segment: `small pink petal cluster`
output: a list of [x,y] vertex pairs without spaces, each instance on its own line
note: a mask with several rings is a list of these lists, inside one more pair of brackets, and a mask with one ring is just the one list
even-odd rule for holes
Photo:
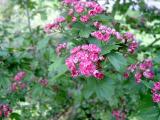
[[14,92],[15,92],[19,89],[21,89],[21,90],[25,88],[26,88],[26,84],[20,81],[26,76],[26,72],[22,71],[20,73],[19,71],[16,75],[15,74],[14,81],[11,85],[11,91]]
[[62,52],[62,50],[67,48],[67,43],[61,43],[63,44],[58,44],[58,46],[56,48],[56,52],[58,56],[60,56]]
[[114,110],[113,109],[112,114],[116,119],[117,120],[125,120],[126,118],[126,114],[123,112],[119,110]]
[[1,119],[4,115],[4,117],[10,117],[8,116],[12,113],[12,109],[8,106],[10,105],[5,104],[1,104],[3,105],[0,105],[0,117]]
[[25,89],[27,85],[25,84],[27,83],[24,83],[20,81],[21,82],[13,82],[11,85],[11,90],[12,92],[16,92],[17,90],[21,90]]
[[92,32],[91,35],[97,39],[101,41],[108,42],[109,42],[111,36],[115,36],[116,38],[117,39],[121,41],[126,44],[127,44],[128,48],[128,50],[130,53],[134,53],[137,48],[138,48],[138,44],[133,34],[132,34],[128,32],[123,35],[122,35],[114,29],[113,29],[109,27],[105,26],[98,22],[94,22],[93,24],[98,30],[99,31]]
[[19,72],[15,75],[14,80],[17,81],[21,81],[26,75],[27,74],[23,71],[22,71],[20,72]]
[[66,4],[71,6],[75,8],[74,9],[70,9],[68,13],[68,15],[72,16],[72,22],[74,22],[78,19],[74,16],[74,11],[79,14],[86,12],[88,14],[80,16],[80,21],[85,23],[89,21],[87,20],[89,20],[91,16],[94,16],[98,14],[101,14],[104,10],[98,3],[90,1],[91,2],[87,2],[79,0],[80,1],[76,0],[64,0],[64,4],[65,2]]
[[48,80],[46,79],[43,79],[39,80],[39,82],[42,86],[46,87],[48,84]]
[[51,33],[52,30],[57,29],[60,27],[60,23],[65,22],[65,18],[61,16],[61,17],[56,18],[53,22],[53,23],[46,24],[44,28],[44,31],[47,33]]
[[[143,76],[148,79],[153,79],[154,77],[154,72],[152,71],[153,63],[151,59],[145,59],[143,62],[135,64],[131,64],[128,68],[127,70],[130,72],[135,72],[135,75],[134,76],[137,83],[141,83],[141,80]],[[125,78],[128,78],[129,77],[129,73],[127,71],[124,75]]]
[[156,82],[155,84],[154,82],[154,85],[152,89],[153,96],[152,97],[154,102],[159,103],[160,103],[160,93],[159,95],[160,91],[160,82]]
[[93,44],[88,44],[90,45],[86,45],[78,46],[76,47],[71,50],[71,54],[69,58],[66,59],[66,64],[69,70],[71,71],[72,77],[76,77],[80,75],[80,74],[85,76],[87,77],[92,76],[98,79],[102,79],[104,78],[104,74],[98,70],[96,65],[100,60],[102,57],[99,56],[99,55],[101,51],[101,50],[97,45]]

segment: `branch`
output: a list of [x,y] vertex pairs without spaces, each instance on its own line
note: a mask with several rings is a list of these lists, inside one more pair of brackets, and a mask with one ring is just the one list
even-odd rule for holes
[[160,38],[156,38],[152,43],[148,45],[148,47],[152,47],[154,44],[160,40]]
[[28,28],[31,34],[32,31],[31,26],[30,18],[29,5],[29,0],[26,0],[26,12],[28,25]]

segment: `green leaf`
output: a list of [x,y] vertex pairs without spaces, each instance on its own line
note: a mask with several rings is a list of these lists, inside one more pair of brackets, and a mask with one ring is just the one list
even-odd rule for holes
[[122,72],[124,72],[127,65],[127,61],[123,56],[122,54],[118,53],[111,53],[113,54],[109,54],[108,57],[108,58],[110,62],[114,67],[117,71]]
[[21,120],[21,116],[17,113],[12,113],[10,116],[11,120]]
[[147,88],[152,89],[154,82],[150,81],[149,82],[145,81],[142,81],[142,82]]
[[113,18],[110,16],[99,14],[101,15],[97,15],[92,18],[97,20],[95,21],[100,21],[106,23],[111,22],[109,21],[113,21]]
[[88,78],[87,81],[87,83],[85,87],[84,86],[84,90],[83,93],[85,98],[89,98],[93,93],[96,93],[97,97],[101,100],[106,100],[110,101],[111,100],[113,95],[114,95],[114,86],[112,80],[106,79],[102,80],[98,80],[94,78]]
[[133,116],[133,117],[138,119],[139,120],[158,120],[160,112],[159,113],[159,108],[153,104],[152,99],[150,95],[147,95],[143,96],[141,101],[140,102],[139,107],[136,109],[138,110],[136,114],[134,115]]
[[80,29],[79,36],[84,38],[88,38],[90,35],[92,31],[93,31],[95,30],[91,27],[87,25],[86,26],[85,25],[83,29]]
[[56,59],[55,57],[54,63],[50,65],[48,71],[49,69],[49,76],[52,77],[52,80],[55,79],[53,80],[58,79],[58,77],[61,77],[59,76],[64,75],[64,73],[68,70],[64,62],[65,61],[64,58],[57,57]]

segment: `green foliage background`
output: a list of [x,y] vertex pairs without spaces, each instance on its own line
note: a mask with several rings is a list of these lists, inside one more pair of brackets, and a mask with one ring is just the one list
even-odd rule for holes
[[[14,110],[9,119],[22,120],[44,120],[48,119],[63,120],[70,119],[81,120],[114,120],[111,114],[111,109],[116,108],[120,106],[126,109],[129,117],[126,119],[133,120],[160,120],[160,105],[153,103],[151,96],[150,89],[154,83],[147,81],[141,85],[137,86],[133,80],[125,82],[121,79],[120,73],[127,64],[127,62],[123,56],[117,53],[109,55],[110,66],[114,66],[115,70],[119,72],[116,76],[106,72],[108,75],[108,79],[101,81],[80,78],[80,80],[74,80],[68,75],[70,75],[64,63],[64,58],[57,57],[55,53],[55,49],[58,43],[63,42],[65,38],[61,39],[61,34],[46,35],[43,30],[44,25],[58,16],[62,10],[60,8],[61,5],[59,0],[9,0],[5,3],[0,5],[0,103],[9,103]],[[155,81],[158,81],[160,76],[160,48],[159,44],[160,36],[160,10],[153,8],[148,8],[145,4],[143,0],[136,2],[131,1],[120,4],[120,0],[116,0],[110,15],[116,20],[116,26],[117,30],[132,31],[143,45],[139,48],[138,59],[141,60],[147,57],[153,58],[154,62],[154,71],[156,71],[156,76]],[[27,71],[27,77],[23,80],[31,86],[26,90],[17,92],[13,94],[9,93],[9,87],[12,81],[13,76],[20,70]],[[87,40],[92,29],[87,26],[76,25],[84,30],[79,31],[79,36]],[[49,81],[49,86],[43,87],[36,82],[42,78],[47,78]],[[99,16],[94,19],[99,19],[105,22],[111,21],[111,18],[104,16]],[[76,30],[68,32],[66,37],[77,35]],[[107,54],[113,50],[115,50],[117,46],[113,46],[113,48],[108,48]],[[133,10],[135,5],[139,6],[140,10]],[[120,99],[125,101],[121,106],[118,100]],[[83,89],[82,91],[80,82],[84,83]]]

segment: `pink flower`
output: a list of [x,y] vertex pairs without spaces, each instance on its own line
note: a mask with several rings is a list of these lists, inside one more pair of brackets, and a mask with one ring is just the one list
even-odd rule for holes
[[110,38],[110,34],[106,33],[103,35],[103,41],[104,41],[108,42]]
[[62,15],[61,17],[59,17],[55,19],[55,23],[61,23],[65,21],[65,19]]
[[90,60],[94,62],[97,62],[99,60],[99,56],[98,53],[92,53],[92,51],[89,55]]
[[19,83],[19,86],[21,90],[25,89],[27,85],[24,83]]
[[48,80],[46,79],[43,79],[39,80],[39,82],[42,86],[46,87],[48,84]]
[[112,114],[116,119],[117,120],[125,120],[126,118],[126,114],[123,112],[119,110],[113,110]]
[[10,87],[12,92],[16,92],[17,90],[21,90],[25,89],[27,85],[24,83],[23,84],[20,80],[20,82],[14,82],[10,85],[12,86]]
[[90,2],[86,2],[86,7],[91,8],[95,8],[98,4],[95,2],[94,2],[88,1]]
[[96,22],[94,22],[93,25],[97,28],[99,28],[101,24],[102,23]]
[[89,19],[90,18],[86,15],[80,17],[81,22],[85,22],[84,23],[88,21]]
[[137,65],[135,64],[131,64],[128,68],[128,69],[130,72],[134,72],[137,67]]
[[154,72],[149,69],[143,72],[144,77],[148,78],[149,79],[153,79],[154,77]]
[[114,32],[114,34],[118,40],[122,40],[123,38],[119,32]]
[[159,95],[160,89],[160,82],[156,82],[155,84],[154,82],[154,85],[152,89],[153,96],[152,97],[153,101],[157,103],[160,103],[160,93]]
[[140,63],[139,67],[141,71],[142,69],[143,71],[147,69],[147,65],[144,63]]
[[0,111],[0,119],[2,116],[2,111]]
[[98,13],[99,14],[103,12],[104,11],[102,7],[98,5],[93,9],[97,12],[95,13]]
[[90,16],[94,16],[98,13],[94,10],[90,10],[89,12],[88,10],[88,15]]
[[65,43],[61,43],[63,44],[59,44],[56,48],[56,52],[58,56],[60,56],[62,51],[62,50],[67,48],[67,44]]
[[144,61],[145,63],[148,68],[152,68],[153,67],[153,63],[151,59],[147,59]]
[[142,74],[138,72],[135,74],[136,83],[137,81],[138,84],[141,83]]
[[14,78],[15,81],[21,81],[26,75],[27,74],[23,71],[22,71],[18,73],[17,73],[15,77]]
[[127,73],[124,73],[123,77],[124,75],[124,78],[128,79],[129,77],[129,73],[125,72]]
[[96,31],[90,34],[95,37],[99,40],[103,40],[103,35],[100,31]]
[[46,24],[44,30],[46,33],[52,33],[50,32],[54,29],[58,29],[60,27],[59,24],[55,23],[48,23],[50,24]]
[[68,15],[72,16],[74,13],[73,9],[70,9],[68,13]]
[[79,66],[80,72],[81,74],[87,76],[88,77],[92,75],[94,70],[96,69],[96,67],[93,62],[92,62],[88,60],[89,61],[84,61],[80,62]]
[[93,72],[97,70],[97,66],[96,65],[100,59],[99,54],[101,50],[101,49],[94,44],[88,44],[90,45],[86,45],[78,46],[76,47],[71,50],[71,54],[66,60],[66,64],[69,70],[71,71],[72,77],[76,77],[80,75],[83,75],[87,77],[92,76],[93,76],[100,79],[101,77],[102,79],[102,73],[99,72],[96,74]]
[[129,46],[128,50],[130,53],[134,53],[135,51],[138,47],[138,43],[136,41],[132,41],[132,42]]
[[101,51],[102,50],[98,47],[97,46],[96,44],[89,44],[88,49],[88,51],[96,53],[100,53]]
[[72,22],[76,22],[77,20],[77,19],[74,15],[72,18]]
[[154,102],[159,103],[160,101],[160,95],[156,93],[154,93],[152,97]]
[[17,91],[17,83],[15,82],[11,84],[11,91],[13,92]]
[[0,105],[0,117],[4,116],[5,117],[10,117],[8,116],[12,113],[12,109],[8,106],[10,105],[5,104],[1,104],[3,105]]
[[73,70],[71,71],[72,75],[70,75],[74,78],[78,76],[79,75],[79,71],[75,69],[76,70]]
[[73,54],[77,52],[81,49],[81,46],[76,46],[78,47],[73,48],[70,53]]
[[99,79],[103,79],[104,78],[104,74],[100,72],[97,70],[96,71],[95,70],[93,74],[95,78]]
[[132,33],[128,32],[127,31],[124,35],[124,38],[128,40],[133,40],[134,39],[134,35]]
[[84,11],[84,7],[78,4],[78,5],[75,6],[75,11],[80,14],[81,13]]

